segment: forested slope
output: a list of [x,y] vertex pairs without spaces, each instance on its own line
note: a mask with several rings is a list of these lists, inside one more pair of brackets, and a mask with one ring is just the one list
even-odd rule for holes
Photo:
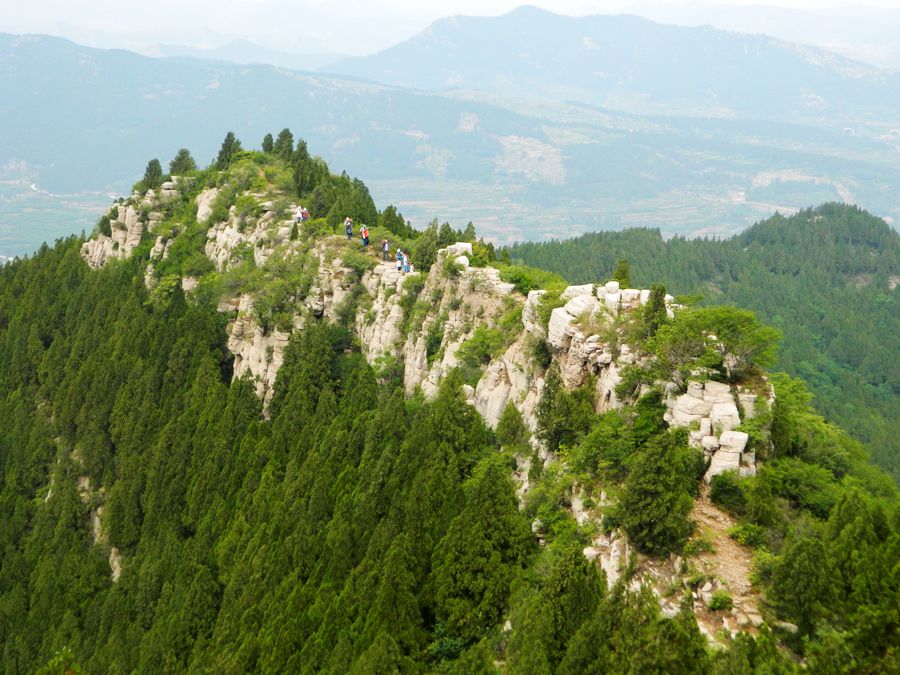
[[866,443],[874,460],[900,480],[900,324],[900,238],[886,223],[853,206],[828,204],[787,217],[776,215],[727,240],[673,238],[664,242],[658,231],[641,229],[587,234],[572,240],[516,244],[507,250],[512,259],[558,273],[572,283],[585,283],[612,274],[618,259],[628,259],[634,284],[664,283],[672,294],[700,294],[703,304],[730,304],[755,310],[761,319],[778,328],[784,335],[777,367],[806,380],[815,396],[815,407]]
[[[900,640],[898,491],[852,439],[811,411],[802,381],[764,375],[776,336],[745,310],[672,307],[658,286],[626,312],[601,302],[591,286],[562,306],[558,278],[493,262],[490,248],[447,226],[416,233],[388,211],[372,214],[362,183],[321,170],[315,183],[290,181],[310,167],[307,152],[283,134],[280,152],[220,154],[221,167],[186,170],[163,213],[145,209],[161,252],[144,226],[128,256],[115,247],[97,270],[86,265],[84,240],[71,238],[0,269],[0,657],[5,672],[560,672],[795,672],[802,656],[813,670],[877,672],[896,670]],[[707,438],[741,435],[748,444],[747,464],[703,482],[708,463],[692,436],[698,430],[667,417],[686,389],[724,392],[736,430],[707,429]],[[430,270],[397,281],[389,298],[375,276],[394,268],[331,232],[338,207],[390,224]],[[253,321],[260,339],[291,330],[266,409],[252,371],[234,379],[238,358],[229,346],[238,320]],[[594,373],[572,385],[573,352],[556,345],[561,318],[572,338],[611,350],[607,368],[621,365],[620,403],[602,406]],[[707,562],[716,555],[708,535],[690,516],[697,500],[734,526],[727,534],[754,564],[733,571],[749,588],[729,587]],[[491,430],[478,411],[491,408],[478,397],[501,360],[542,393],[534,410],[511,396]],[[375,356],[359,336],[381,313],[377,303],[397,301],[398,325],[413,349]],[[217,269],[208,257],[239,213],[242,236],[266,231],[262,261],[240,240],[232,269]],[[325,217],[292,230],[265,216],[270,188],[284,199],[302,198]],[[472,267],[436,248],[442,233],[469,239]],[[615,567],[590,547],[612,539],[627,552]],[[755,414],[735,408],[735,387],[756,388]],[[417,387],[404,386],[405,356],[425,361]],[[229,309],[228,293],[251,293],[260,305],[244,312]],[[738,594],[752,597],[755,618],[736,624]],[[106,218],[92,241],[107,244],[124,231]],[[319,308],[313,286],[340,276],[327,303]],[[212,183],[220,193],[207,221],[196,216]],[[517,293],[545,280],[547,302]],[[309,257],[321,247],[320,269],[309,279]],[[579,304],[598,310],[575,317],[566,310]]]

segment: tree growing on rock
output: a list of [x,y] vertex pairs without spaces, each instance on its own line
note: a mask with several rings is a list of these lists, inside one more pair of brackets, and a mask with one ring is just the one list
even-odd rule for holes
[[143,189],[156,189],[162,184],[163,173],[161,165],[158,159],[154,158],[149,161],[142,180]]
[[630,288],[631,286],[630,268],[627,259],[622,258],[617,261],[616,267],[612,275],[612,279],[619,282],[622,288]]
[[216,160],[215,165],[218,170],[223,170],[229,167],[236,155],[242,150],[242,145],[233,132],[229,131],[226,135],[221,146]]
[[181,148],[176,155],[171,161],[169,165],[169,174],[181,176],[196,170],[197,166],[196,162],[187,148]]

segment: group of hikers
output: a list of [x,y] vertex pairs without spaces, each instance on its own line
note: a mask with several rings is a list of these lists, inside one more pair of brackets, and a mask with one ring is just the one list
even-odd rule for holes
[[[362,224],[360,231],[360,236],[363,248],[367,248],[369,244],[369,231],[366,225]],[[353,236],[353,220],[348,216],[344,220],[346,234],[348,240],[351,240]]]
[[[410,261],[409,251],[404,251],[398,247],[394,258],[397,262],[397,270],[403,273],[409,273],[414,271],[414,268]],[[310,214],[308,210],[301,206],[296,207],[295,219],[297,223],[307,222],[310,218]],[[359,231],[363,249],[367,249],[369,245],[369,231],[366,225],[362,224]],[[390,245],[387,239],[382,239],[381,246],[382,258],[386,262],[391,260],[390,249]],[[353,219],[348,216],[344,221],[346,235],[348,240],[352,240],[353,236]]]
[[[397,269],[403,273],[408,273],[414,271],[413,265],[410,262],[409,252],[401,250],[398,246],[395,257],[397,264]],[[369,245],[369,231],[366,225],[362,224],[359,231],[363,249],[367,249]],[[390,245],[387,239],[382,239],[380,246],[383,260],[387,262],[391,260],[390,251]],[[344,220],[345,230],[348,241],[353,239],[353,222],[352,218],[348,216]]]

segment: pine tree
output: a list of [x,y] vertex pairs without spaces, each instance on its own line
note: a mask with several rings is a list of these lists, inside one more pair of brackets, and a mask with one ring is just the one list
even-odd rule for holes
[[163,176],[162,168],[159,160],[154,158],[149,161],[145,170],[144,176],[142,180],[142,184],[145,189],[156,189],[161,185]]
[[215,164],[216,168],[220,170],[224,170],[228,168],[236,156],[242,149],[241,144],[233,132],[229,131],[226,135],[220,148]]
[[277,156],[287,161],[290,160],[294,152],[294,141],[292,132],[288,128],[284,128],[279,133],[273,145],[272,152]]
[[274,149],[274,145],[273,138],[271,133],[267,133],[264,137],[261,147],[262,151],[267,154],[272,153]]
[[611,279],[619,282],[621,288],[631,288],[631,278],[629,264],[627,260],[622,258],[617,261],[615,269],[611,277]]
[[501,415],[497,424],[496,435],[498,443],[503,447],[525,449],[530,437],[530,433],[523,420],[521,414],[516,406],[512,402],[508,402]]
[[380,571],[381,580],[371,608],[366,619],[364,634],[372,641],[381,631],[390,634],[402,652],[410,656],[414,656],[421,646],[424,636],[421,616],[415,592],[415,579],[410,570],[414,563],[407,535],[401,534],[393,542]]
[[169,167],[169,173],[172,175],[183,176],[197,169],[196,163],[190,152],[187,148],[181,148],[176,155],[171,161]]
[[680,550],[686,542],[693,530],[693,525],[688,517],[694,503],[686,490],[684,477],[679,475],[677,454],[674,437],[664,432],[647,443],[631,462],[620,504],[623,526],[632,542],[642,551],[658,555]]
[[531,547],[531,534],[526,522],[518,510],[513,487],[504,463],[495,456],[481,461],[467,485],[467,503],[465,509],[452,522],[447,533],[435,551],[434,568],[438,617],[444,621],[452,634],[468,639],[476,639],[484,630],[498,621],[505,605],[511,584]]
[[814,536],[804,536],[788,545],[774,572],[772,578],[772,594],[781,615],[795,622],[803,635],[812,635],[818,622],[829,616],[836,598],[835,582],[826,550],[820,539]]

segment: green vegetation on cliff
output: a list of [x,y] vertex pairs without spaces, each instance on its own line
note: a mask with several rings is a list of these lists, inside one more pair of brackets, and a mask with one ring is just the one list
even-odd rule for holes
[[[0,269],[0,640],[3,672],[208,672],[792,672],[801,653],[816,670],[885,672],[897,668],[900,529],[896,488],[884,474],[867,464],[858,443],[813,412],[802,382],[777,376],[775,407],[746,427],[764,461],[756,478],[722,474],[711,486],[714,499],[738,519],[735,535],[756,550],[759,587],[766,595],[766,620],[782,631],[717,637],[726,646],[712,650],[694,618],[693,600],[682,585],[672,589],[677,612],[664,613],[649,585],[636,590],[638,557],[629,559],[610,588],[604,572],[583,554],[596,532],[572,518],[575,485],[603,514],[602,528],[625,530],[637,548],[659,563],[670,552],[690,558],[691,510],[705,466],[683,429],[667,428],[661,392],[653,389],[623,408],[597,415],[591,382],[568,391],[551,364],[537,414],[539,436],[551,451],[546,464],[530,444],[531,433],[514,405],[508,405],[493,433],[466,399],[463,380],[488,362],[515,331],[510,304],[496,328],[474,333],[460,370],[447,374],[433,398],[405,395],[400,369],[368,365],[346,311],[332,323],[308,313],[288,344],[266,415],[250,378],[233,379],[234,358],[227,350],[226,313],[216,310],[223,291],[247,290],[264,301],[260,321],[284,322],[311,281],[308,256],[274,257],[256,267],[252,253],[220,274],[202,254],[208,239],[191,206],[198,191],[219,187],[218,214],[246,212],[249,223],[267,198],[305,199],[319,190],[330,199],[290,242],[336,244],[328,218],[339,198],[367,209],[364,186],[345,176],[304,177],[318,165],[282,131],[263,154],[240,150],[229,140],[226,170],[188,171],[194,183],[171,201],[158,226],[174,239],[168,258],[158,260],[153,291],[144,284],[152,241],[146,237],[129,256],[92,271],[81,257],[82,240],[72,237]],[[677,341],[708,346],[711,329],[745,360],[733,361],[703,348],[681,357],[685,373],[700,364],[717,379],[757,377],[770,356],[773,334],[741,310],[703,308],[667,320],[664,306],[650,301],[633,328],[635,349],[670,370]],[[435,224],[422,233],[403,230],[402,218],[387,209],[375,218],[426,260],[451,241],[476,235]],[[413,324],[424,302],[422,281],[404,286],[403,306]],[[521,504],[511,472],[530,456],[530,488]],[[520,285],[541,279],[555,289],[559,278],[501,265]],[[340,248],[356,284],[372,259]],[[189,294],[176,281],[198,269],[201,283]],[[493,255],[488,246],[475,244],[472,259],[484,264]]]
[[808,382],[818,410],[867,444],[873,459],[900,480],[900,309],[900,236],[881,220],[857,208],[838,204],[828,204],[787,217],[776,215],[727,240],[673,238],[665,242],[658,231],[641,229],[587,234],[572,240],[518,244],[503,250],[511,259],[561,274],[571,283],[587,283],[613,276],[620,260],[627,259],[631,279],[638,288],[662,282],[672,294],[697,295],[707,304],[730,304],[755,311],[763,321],[779,329],[784,336],[777,367]]

